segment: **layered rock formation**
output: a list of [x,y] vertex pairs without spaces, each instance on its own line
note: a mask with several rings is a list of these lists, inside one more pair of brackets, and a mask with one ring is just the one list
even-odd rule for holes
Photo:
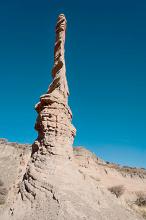
[[55,154],[62,155],[66,156],[68,151],[68,156],[72,156],[71,148],[76,131],[71,123],[72,115],[71,111],[68,105],[68,98],[69,92],[66,77],[66,72],[64,56],[65,33],[66,31],[66,20],[63,14],[58,17],[56,28],[56,39],[54,53],[54,66],[52,71],[53,81],[49,87],[48,91],[45,95],[41,96],[40,101],[35,107],[36,111],[39,113],[35,127],[38,132],[38,138],[33,147],[33,153],[40,151],[42,155],[48,153],[51,154]]
[[[66,31],[66,21],[65,17],[62,13],[58,18],[56,28],[56,39],[54,53],[54,66],[52,71],[53,81],[48,90],[46,94],[42,95],[40,98],[40,103],[36,104],[35,108],[38,113],[37,122],[36,120],[35,128],[38,132],[38,137],[32,146],[32,153],[31,160],[28,166],[28,168],[23,181],[21,185],[20,190],[23,199],[28,198],[31,200],[36,197],[36,188],[40,189],[44,187],[44,183],[40,185],[40,181],[44,179],[43,178],[45,174],[51,172],[51,174],[55,174],[55,164],[57,163],[56,161],[53,168],[51,165],[53,159],[54,161],[56,157],[61,159],[72,159],[73,155],[72,145],[76,131],[74,127],[71,123],[72,115],[71,111],[68,105],[68,98],[69,92],[66,77],[66,72],[64,56],[65,33]],[[40,176],[42,176],[41,180],[40,179]],[[39,185],[36,187],[37,183]]]

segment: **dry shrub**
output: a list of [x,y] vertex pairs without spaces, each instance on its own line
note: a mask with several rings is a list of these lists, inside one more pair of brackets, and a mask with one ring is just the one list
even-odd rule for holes
[[137,200],[135,202],[136,205],[141,206],[146,206],[146,193],[142,192],[138,192],[136,193],[137,195]]
[[123,185],[116,185],[118,186],[113,186],[108,188],[108,189],[111,193],[116,195],[117,199],[119,197],[124,193],[125,189]]

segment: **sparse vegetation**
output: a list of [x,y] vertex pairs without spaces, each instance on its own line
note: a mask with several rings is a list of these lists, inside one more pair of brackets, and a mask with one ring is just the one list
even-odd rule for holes
[[111,193],[116,195],[117,199],[119,197],[124,193],[125,189],[123,185],[116,185],[118,186],[113,186],[108,188],[108,189]]
[[135,202],[136,205],[141,206],[146,206],[146,193],[142,192],[137,192],[137,200]]
[[144,168],[140,168],[125,166],[120,166],[119,164],[111,163],[108,161],[106,161],[106,164],[101,164],[99,165],[114,169],[121,173],[122,175],[127,176],[125,175],[130,175],[131,177],[131,178],[135,176],[137,176],[141,178],[142,179],[146,178],[146,169]]

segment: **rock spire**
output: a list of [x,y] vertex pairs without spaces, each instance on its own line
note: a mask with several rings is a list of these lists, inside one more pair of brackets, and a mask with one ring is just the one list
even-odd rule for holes
[[54,52],[54,66],[52,70],[53,81],[48,90],[48,93],[52,93],[53,94],[59,98],[64,98],[67,102],[67,96],[68,98],[69,92],[66,77],[66,71],[64,55],[65,50],[64,49],[65,42],[66,26],[67,22],[65,17],[62,13],[58,18],[56,28],[56,38]]
[[[38,138],[33,147],[33,152],[40,150],[44,153],[59,154],[61,155],[63,152],[65,155],[68,150],[69,152],[69,146],[72,146],[73,141],[75,134],[75,129],[71,123],[72,115],[71,111],[68,105],[68,97],[69,93],[68,86],[66,78],[66,71],[64,55],[65,34],[66,32],[66,19],[62,13],[58,18],[56,28],[56,38],[54,52],[54,66],[52,72],[53,81],[49,87],[47,93],[40,97],[40,102],[34,107],[38,113],[38,117],[34,128],[38,131]],[[67,146],[67,149],[64,147]]]
[[37,190],[47,186],[39,183],[45,179],[50,179],[47,175],[55,173],[55,167],[63,161],[67,159],[71,160],[73,153],[72,145],[76,131],[74,127],[71,123],[72,118],[72,114],[70,109],[68,105],[68,97],[69,93],[68,88],[66,77],[66,72],[64,54],[64,50],[66,27],[66,18],[62,13],[58,18],[56,28],[56,37],[54,53],[54,64],[52,72],[53,81],[49,87],[47,93],[41,96],[38,104],[36,104],[35,108],[38,114],[38,116],[36,121],[35,128],[38,132],[38,137],[32,146],[32,152],[31,159],[27,167],[27,170],[20,188],[21,193],[23,198],[25,197],[30,198],[35,197]]

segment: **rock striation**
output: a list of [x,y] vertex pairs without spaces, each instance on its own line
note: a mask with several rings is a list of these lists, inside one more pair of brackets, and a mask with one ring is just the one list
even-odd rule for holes
[[45,175],[51,173],[51,175],[55,174],[55,165],[64,159],[68,159],[72,160],[73,155],[73,151],[72,146],[76,130],[71,123],[72,117],[72,113],[68,105],[68,97],[69,93],[68,86],[66,78],[66,72],[64,54],[64,50],[66,27],[66,18],[62,13],[58,18],[56,28],[56,37],[54,53],[54,66],[52,72],[53,81],[49,87],[47,93],[40,97],[40,102],[36,104],[35,108],[38,114],[37,120],[36,121],[35,128],[38,132],[38,137],[32,146],[32,151],[31,160],[28,165],[23,181],[20,185],[20,191],[23,199],[27,198],[31,200],[35,198],[37,193],[37,190],[41,190],[48,184],[47,180],[43,182],[46,177]]
[[68,105],[68,97],[69,93],[68,86],[66,78],[66,71],[64,55],[65,34],[66,30],[66,19],[62,13],[58,18],[56,28],[56,39],[54,53],[54,66],[52,71],[53,81],[49,87],[48,92],[40,97],[40,102],[34,107],[38,113],[38,117],[34,128],[38,131],[38,138],[35,142],[33,146],[33,150],[32,154],[39,151],[42,154],[54,154],[68,156],[72,156],[72,148],[71,148],[74,138],[76,131],[71,122],[72,117],[72,113]]

